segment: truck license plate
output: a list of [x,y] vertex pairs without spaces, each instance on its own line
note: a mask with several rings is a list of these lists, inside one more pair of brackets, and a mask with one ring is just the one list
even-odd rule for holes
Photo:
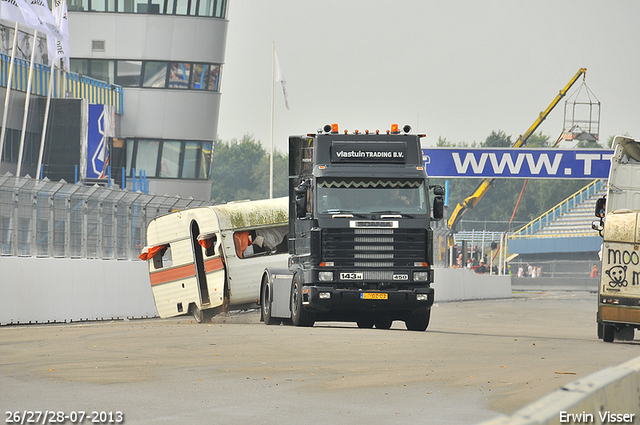
[[363,273],[351,272],[344,272],[340,273],[340,280],[363,280]]
[[387,300],[388,298],[388,294],[386,293],[361,293],[360,296],[361,299],[380,300]]

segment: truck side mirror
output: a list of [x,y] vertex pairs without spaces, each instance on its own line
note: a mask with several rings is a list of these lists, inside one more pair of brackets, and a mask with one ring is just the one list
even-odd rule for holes
[[444,198],[441,196],[436,196],[435,198],[434,196],[432,215],[433,215],[433,219],[437,221],[442,219],[444,216]]
[[601,197],[596,201],[595,212],[595,216],[597,217],[601,217],[604,215],[604,211],[606,206],[606,197]]
[[604,225],[604,220],[601,218],[600,220],[596,220],[592,222],[592,229],[598,232],[601,237],[603,237]]
[[434,195],[438,196],[442,196],[445,195],[445,189],[441,186],[437,185],[435,186],[431,186],[434,190]]

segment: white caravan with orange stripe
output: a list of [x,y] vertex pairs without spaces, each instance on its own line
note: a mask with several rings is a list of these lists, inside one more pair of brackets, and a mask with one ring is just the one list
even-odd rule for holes
[[266,267],[286,267],[288,255],[288,197],[269,200],[239,202],[182,210],[154,218],[147,226],[147,244],[139,258],[148,261],[151,287],[159,316],[165,318],[191,313],[199,321],[207,321],[218,312],[232,308],[236,309],[255,305],[260,296],[260,277]]

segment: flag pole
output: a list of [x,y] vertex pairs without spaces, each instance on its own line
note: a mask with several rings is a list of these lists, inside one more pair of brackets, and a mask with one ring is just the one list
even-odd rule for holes
[[17,44],[18,28],[18,22],[15,23],[14,36],[13,43],[8,75],[3,114],[2,122],[2,126],[0,132],[0,166],[2,162],[2,157],[6,132],[6,124],[8,116],[9,102],[11,87],[12,85],[15,55],[16,48]]
[[[44,148],[46,137],[50,106],[54,82],[54,75],[55,63],[58,61],[57,56],[49,59],[50,67],[48,91],[44,115],[43,125],[37,166],[36,179],[41,179],[41,171],[43,159]],[[61,26],[62,18],[63,20],[64,5],[61,0],[59,3],[58,17],[54,17],[58,26]]]
[[48,90],[46,103],[44,115],[43,125],[37,166],[36,179],[41,179],[41,173],[40,171],[42,167],[44,147],[46,136],[48,121],[51,99],[53,89],[54,79],[54,64],[52,60],[50,63],[51,68],[50,69],[48,85]]
[[273,197],[273,144],[274,122],[274,96],[275,74],[274,67],[275,69],[275,38],[272,42],[272,66],[271,89],[271,122],[270,145],[270,157],[269,180],[269,198],[272,199]]
[[31,90],[33,75],[35,55],[35,45],[37,38],[38,31],[34,29],[34,34],[33,39],[31,56],[30,60],[30,64],[28,76],[27,89],[25,100],[22,128],[19,149],[16,176],[20,177],[22,165],[23,156],[24,152],[24,147],[26,132],[26,128],[29,110]]

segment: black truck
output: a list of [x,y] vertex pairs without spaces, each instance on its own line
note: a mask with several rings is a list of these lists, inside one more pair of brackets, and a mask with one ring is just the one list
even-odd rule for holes
[[[337,124],[326,126],[314,134],[289,137],[289,201],[288,268],[266,269],[262,275],[260,297],[262,320],[268,325],[290,320],[297,326],[312,326],[317,321],[352,321],[362,328],[390,328],[394,320],[403,320],[409,330],[424,331],[428,326],[434,298],[433,279],[433,233],[430,223],[443,217],[444,189],[439,186],[429,186],[422,158],[420,139],[423,135],[410,134],[411,128],[405,125],[401,132],[395,123],[389,131],[339,133]],[[432,209],[429,199],[430,188],[435,195]]]

